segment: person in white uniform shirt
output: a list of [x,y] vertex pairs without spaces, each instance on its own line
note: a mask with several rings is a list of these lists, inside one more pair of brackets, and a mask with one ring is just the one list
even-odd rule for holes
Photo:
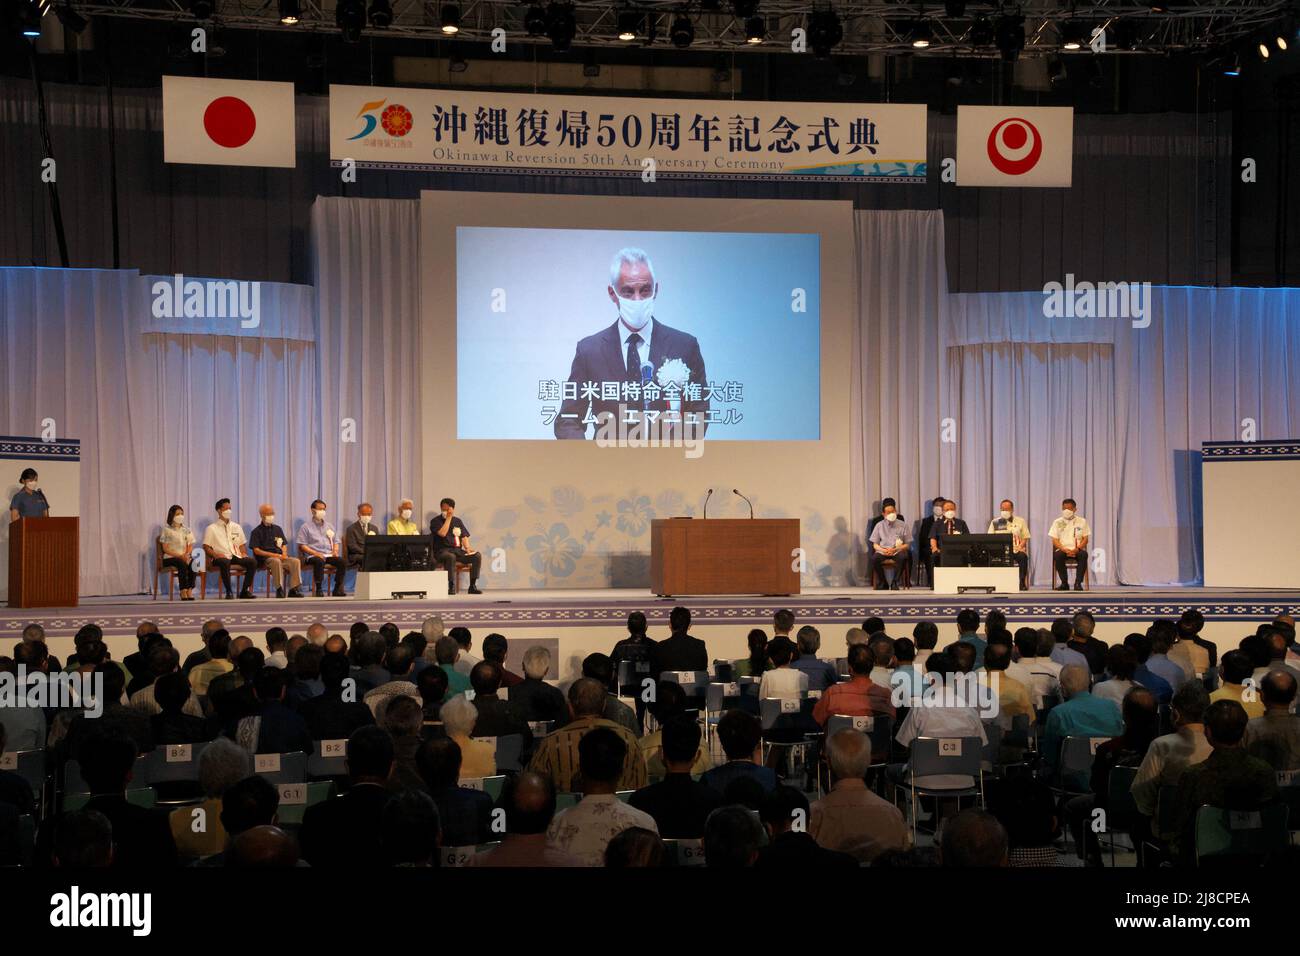
[[1092,692],[1095,696],[1112,700],[1122,708],[1123,698],[1135,685],[1133,677],[1138,665],[1137,654],[1133,649],[1121,644],[1108,647],[1106,670],[1109,678],[1094,685]]
[[203,547],[208,561],[218,568],[226,599],[234,598],[230,577],[231,565],[241,566],[244,570],[241,590],[238,596],[242,599],[250,599],[254,596],[251,590],[257,566],[256,560],[248,554],[245,534],[241,526],[232,520],[230,499],[222,498],[214,504],[218,519],[210,524],[204,532]]
[[795,645],[787,638],[776,638],[767,644],[768,657],[774,668],[764,672],[760,684],[759,699],[774,698],[798,700],[808,691],[808,674],[790,666],[795,650]]
[[[938,681],[949,688],[945,694],[937,690],[926,692],[933,695],[932,702],[910,708],[896,736],[897,742],[908,749],[916,738],[953,738],[978,737],[982,745],[988,742],[980,712],[974,705],[978,696],[951,683],[957,672],[955,660],[947,653],[934,653],[927,659],[926,679]],[[917,777],[915,782],[922,787],[961,789],[975,785],[973,779],[966,775],[942,774]],[[889,765],[888,776],[893,782],[908,780],[908,765]]]
[[1027,549],[1030,533],[1027,523],[1022,517],[1014,513],[1014,505],[1011,500],[1005,499],[1000,502],[1000,514],[990,522],[987,533],[1010,533],[1013,541],[1013,556],[1020,570],[1020,590],[1027,590],[1028,568],[1028,556]]
[[1053,522],[1049,534],[1053,544],[1055,565],[1059,581],[1058,590],[1069,590],[1067,559],[1077,559],[1074,590],[1082,590],[1082,580],[1087,567],[1090,530],[1087,520],[1077,514],[1077,504],[1073,498],[1065,498],[1062,503],[1062,514]]
[[185,525],[184,509],[179,505],[172,505],[169,509],[166,524],[160,533],[159,540],[163,553],[162,564],[164,568],[174,568],[177,573],[181,601],[194,601],[193,592],[196,576],[191,564],[192,559],[191,552],[195,542],[194,532]]

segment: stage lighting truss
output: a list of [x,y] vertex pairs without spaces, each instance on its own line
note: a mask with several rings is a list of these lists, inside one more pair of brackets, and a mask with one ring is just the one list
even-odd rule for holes
[[[1001,14],[1018,13],[1024,17],[1025,43],[1020,58],[1061,55],[1060,23],[1076,20],[1100,27],[1108,33],[1104,56],[1138,53],[1220,51],[1274,28],[1291,10],[1290,0],[1186,0],[1161,6],[1124,0],[1016,0],[965,3],[961,17],[948,17],[946,3],[896,0],[835,0],[832,5],[844,32],[834,54],[888,53],[927,56],[999,58],[997,43],[985,43],[977,24],[982,18],[994,23]],[[809,13],[825,4],[811,0],[759,0],[757,11],[767,25],[767,44],[747,45],[744,20],[736,17],[732,3],[701,0],[638,0],[636,8],[645,12],[655,36],[670,37],[674,19],[686,11],[695,27],[691,49],[739,52],[787,50],[792,29],[806,26]],[[548,35],[530,35],[526,21],[531,4],[517,0],[471,0],[460,4],[460,41],[486,43],[497,26],[506,29],[510,42],[552,45]],[[69,4],[79,15],[193,22],[191,0],[69,0]],[[619,13],[627,8],[621,0],[575,0],[573,48],[627,46],[617,39]],[[440,39],[439,3],[428,0],[391,0],[392,23],[380,30],[367,23],[362,32],[365,36]],[[282,30],[277,3],[266,0],[213,0],[213,21],[228,29]],[[301,14],[294,31],[339,33],[335,17],[337,0],[300,0]],[[929,47],[913,47],[913,25],[923,18],[932,31]],[[1066,55],[1098,55],[1087,45]]]

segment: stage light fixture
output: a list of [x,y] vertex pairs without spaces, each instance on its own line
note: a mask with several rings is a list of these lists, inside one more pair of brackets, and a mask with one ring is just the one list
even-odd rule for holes
[[673,45],[680,49],[688,48],[693,42],[695,33],[693,23],[687,15],[682,13],[673,20],[670,30],[670,39]]
[[1068,51],[1077,51],[1081,49],[1088,43],[1090,36],[1084,24],[1074,21],[1069,21],[1061,26],[1059,32],[1062,49]]
[[211,18],[214,7],[214,0],[191,0],[190,5],[191,14],[198,20],[207,20]]
[[65,29],[75,34],[81,34],[88,24],[87,19],[75,11],[67,1],[55,7],[56,16]]
[[356,43],[360,41],[361,33],[365,25],[366,15],[366,10],[363,0],[339,0],[336,9],[336,24],[340,30],[345,43]]
[[544,36],[547,32],[547,17],[545,9],[539,4],[533,4],[528,9],[524,17],[525,28],[530,36],[535,37]]
[[763,44],[766,32],[766,26],[762,17],[758,16],[751,16],[745,20],[744,26],[746,35],[746,43],[752,45]]
[[916,49],[925,49],[931,46],[933,38],[933,31],[928,21],[924,20],[918,20],[913,24],[909,34],[911,46]]
[[1275,44],[1279,51],[1285,52],[1288,48],[1288,42],[1286,36],[1280,33],[1275,38]]
[[816,57],[822,59],[829,57],[833,48],[843,40],[843,26],[838,16],[831,8],[823,11],[814,11],[809,14],[809,42]]
[[547,34],[551,41],[554,50],[558,52],[566,52],[571,48],[572,42],[576,34],[576,17],[572,3],[567,3],[555,1],[548,5],[547,12]]
[[279,19],[281,24],[286,25],[294,25],[300,22],[300,4],[299,0],[279,0]]
[[460,31],[461,12],[458,4],[443,4],[440,10],[440,31],[446,35],[455,35]]
[[969,42],[974,46],[988,46],[994,44],[995,32],[992,22],[986,17],[980,17],[972,22],[969,33]]
[[[31,39],[38,38],[41,34],[41,10],[37,0],[11,0],[10,5],[14,20],[22,36]],[[4,19],[2,14],[0,19]]]
[[1241,72],[1241,61],[1239,56],[1234,55],[1225,65],[1223,71],[1223,76],[1234,77],[1239,77]]
[[390,0],[372,0],[369,9],[369,22],[372,27],[383,29],[391,26],[393,15]]
[[965,0],[945,0],[945,12],[947,17],[952,18],[959,18],[964,16],[965,12],[966,4]]
[[1024,16],[1007,14],[999,17],[995,24],[995,41],[1003,60],[1010,62],[1015,62],[1024,46]]
[[617,37],[620,41],[629,42],[636,40],[640,23],[643,18],[642,14],[631,10],[622,10],[617,17]]

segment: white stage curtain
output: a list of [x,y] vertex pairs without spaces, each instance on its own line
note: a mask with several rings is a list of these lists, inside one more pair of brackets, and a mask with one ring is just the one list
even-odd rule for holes
[[[416,498],[416,518],[428,522],[434,503],[418,501],[423,476],[420,412],[421,379],[436,372],[421,368],[420,257],[419,200],[386,200],[319,198],[313,207],[311,229],[314,277],[318,300],[318,330],[321,401],[322,494],[340,515],[351,517],[358,502],[370,500],[378,519],[385,523],[402,497]],[[445,407],[450,415],[454,396],[448,394]]]
[[[248,529],[257,519],[257,505],[265,500],[276,506],[279,523],[293,533],[321,482],[314,343],[283,339],[139,332],[150,309],[149,279],[132,270],[0,269],[0,422],[6,435],[40,435],[43,418],[55,418],[59,436],[81,439],[82,462],[80,591],[84,595],[139,593],[148,588],[153,568],[153,543],[172,502],[185,506],[188,522],[201,538],[218,497],[231,497],[236,518]],[[268,328],[294,328],[311,322],[316,308],[310,288],[265,282],[261,286],[260,310]]]

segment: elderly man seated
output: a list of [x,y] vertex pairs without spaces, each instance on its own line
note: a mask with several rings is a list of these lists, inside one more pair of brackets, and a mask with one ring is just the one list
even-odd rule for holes
[[827,744],[833,787],[826,796],[812,804],[809,832],[819,845],[825,849],[849,853],[861,862],[868,863],[881,853],[893,849],[905,849],[908,841],[908,830],[901,813],[896,807],[867,788],[864,777],[871,762],[871,747],[869,739],[859,731],[846,728],[832,735]]

